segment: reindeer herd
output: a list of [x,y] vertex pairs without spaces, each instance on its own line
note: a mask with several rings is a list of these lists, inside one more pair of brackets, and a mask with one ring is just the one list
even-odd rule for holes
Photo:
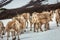
[[[26,22],[28,27],[28,23],[30,22],[30,31],[39,32],[39,30],[43,32],[42,26],[43,24],[46,25],[44,27],[45,28],[45,31],[50,30],[49,23],[50,21],[54,21],[52,19],[54,14],[56,13],[56,17],[55,17],[56,18],[56,24],[57,24],[57,26],[59,26],[58,23],[60,23],[60,9],[57,9],[53,12],[51,9],[50,11],[43,11],[44,12],[38,13],[38,12],[34,12],[32,13],[32,16],[30,16],[30,13],[22,13],[23,14],[17,15],[14,17],[12,18],[12,20],[7,23],[6,27],[3,25],[3,22],[0,21],[0,37],[3,38],[3,35],[6,33],[7,33],[7,40],[9,40],[9,37],[10,37],[10,32],[12,34],[11,36],[12,36],[12,40],[15,40],[16,39],[16,34],[18,38],[18,40],[20,40],[20,36],[19,35],[21,35],[23,33],[26,32],[27,30],[26,31],[27,27],[26,27]],[[34,27],[31,26],[34,24]],[[33,28],[34,30],[32,30]],[[56,12],[54,13],[54,12]],[[28,22],[28,21],[30,21]]]

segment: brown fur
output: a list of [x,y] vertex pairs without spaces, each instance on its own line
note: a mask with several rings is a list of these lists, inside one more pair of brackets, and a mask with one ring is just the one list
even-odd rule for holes
[[4,31],[5,28],[2,21],[0,21],[0,37],[2,37],[3,39]]
[[56,20],[57,28],[59,26],[58,23],[60,23],[60,9],[56,9],[55,11],[56,15]]
[[26,21],[27,23],[27,28],[28,26],[28,22],[29,24],[28,19],[30,22],[30,13],[23,13],[22,15]]
[[[19,37],[19,33],[21,33],[21,25],[17,20],[13,19],[13,20],[8,22],[6,28],[5,26],[5,30],[7,33],[7,40],[8,40],[10,32],[10,31],[14,31],[17,32],[17,33]],[[18,39],[19,39],[20,38],[18,38]]]
[[[42,32],[42,27],[41,29],[42,24],[45,24],[46,25],[45,30],[49,30],[50,28],[49,27],[49,23],[48,22],[52,21],[51,17],[52,19],[51,14],[52,16],[51,12],[43,12],[39,14],[39,13],[34,12],[32,15],[32,23],[34,24],[34,32],[36,28],[35,27],[37,25],[41,25],[39,26],[41,27],[37,26],[38,29],[39,27]],[[31,29],[30,28],[30,30],[31,30]]]
[[18,22],[22,24],[21,29],[23,29],[23,33],[26,28],[26,21],[22,15],[18,15],[20,16],[17,16],[17,20],[20,21]]

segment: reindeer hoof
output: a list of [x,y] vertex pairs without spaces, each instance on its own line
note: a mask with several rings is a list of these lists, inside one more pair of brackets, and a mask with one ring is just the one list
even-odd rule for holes
[[34,32],[36,32],[35,30]]
[[41,32],[43,32],[42,30]]
[[39,30],[42,32],[43,32],[43,30]]
[[50,28],[47,29],[50,30]]
[[3,32],[2,35],[5,35]]
[[19,38],[18,40],[20,40]]
[[16,37],[15,38],[16,40]]
[[38,30],[37,32],[39,32]]
[[16,40],[16,38],[11,39],[14,40]]
[[47,31],[46,29],[45,31]]
[[3,38],[2,36],[1,38]]
[[26,30],[23,31],[26,32]]
[[24,32],[21,32],[21,34],[24,34]]
[[8,39],[7,38],[7,40],[8,40]]
[[32,29],[29,30],[32,31]]

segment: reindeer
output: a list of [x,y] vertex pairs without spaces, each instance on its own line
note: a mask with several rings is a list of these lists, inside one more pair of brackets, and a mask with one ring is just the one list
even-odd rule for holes
[[[52,17],[52,11],[48,12],[44,12],[40,13],[40,14],[35,12],[35,13],[32,14],[32,23],[35,24],[34,28],[34,33],[36,28],[35,27],[37,27],[37,32],[39,28],[40,28],[40,31],[43,31],[41,27],[43,24],[45,24],[45,30],[49,30],[50,29],[49,26],[49,22],[53,20],[51,19]],[[32,27],[29,29],[32,30]],[[40,27],[39,27],[39,26],[40,26]]]
[[[49,30],[50,29],[49,26],[49,22],[52,21],[53,15],[52,17],[53,13],[52,11],[48,12],[44,12],[40,13],[39,18],[40,22],[40,26],[42,26],[42,24],[45,24],[45,30]],[[40,27],[41,31],[43,30],[41,29]]]
[[30,13],[22,13],[24,14],[20,14],[23,16],[27,23],[27,27],[28,29],[28,24],[30,20]]
[[40,13],[34,12],[33,14],[32,12],[32,17],[30,21],[30,31],[32,31],[32,24],[34,24],[34,32],[36,32],[36,29],[38,33],[38,29],[39,19],[40,18],[36,15]]
[[23,15],[19,15],[15,18],[19,21],[19,23],[23,24],[22,25],[21,30],[22,28],[22,33],[26,32],[26,20]]
[[[19,39],[19,35],[21,32],[21,24],[18,22],[20,21],[18,21],[14,18],[13,17],[12,21],[9,21],[6,26],[5,28],[5,32],[7,32],[7,40],[9,39],[9,35],[11,31],[12,33],[13,34],[14,33],[15,34],[15,32],[17,32],[18,38],[18,40],[21,40]],[[12,40],[13,38],[13,40],[17,37],[14,35],[12,35]],[[15,36],[14,39],[13,37],[14,36]]]
[[[49,23],[48,22],[50,21],[49,16],[43,14],[39,16],[42,16],[39,18],[40,22],[40,28],[42,32],[41,26],[44,24],[45,24],[45,30],[49,30],[50,28],[49,27]],[[43,16],[44,16],[44,17],[43,18]],[[42,18],[41,19],[41,17],[42,17]],[[48,19],[49,19],[49,20],[48,21]]]
[[56,20],[57,28],[59,26],[58,23],[60,23],[60,9],[56,9],[55,11],[56,15]]
[[3,38],[4,33],[4,29],[5,29],[4,25],[2,21],[0,21],[0,37]]

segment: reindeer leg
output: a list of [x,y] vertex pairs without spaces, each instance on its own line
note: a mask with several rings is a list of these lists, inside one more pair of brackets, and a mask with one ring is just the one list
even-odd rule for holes
[[14,33],[15,38],[16,40],[15,30]]
[[4,27],[3,26],[3,31],[2,35],[5,35],[4,31],[6,31],[4,29],[6,28]]
[[58,22],[57,20],[57,27],[59,27]]
[[41,27],[40,25],[40,31],[44,32],[43,31]]
[[1,33],[0,32],[0,36],[3,40],[3,36],[2,33],[4,32],[0,31]]
[[10,37],[10,31],[7,32],[8,37]]
[[42,31],[43,33],[42,27],[41,29],[42,25],[41,22],[39,26],[41,32]]
[[16,40],[15,31],[12,31],[12,40]]
[[38,28],[39,30],[38,25],[39,23],[36,24],[37,30],[38,33]]
[[3,35],[5,35],[4,30],[2,34]]
[[23,33],[26,32],[26,23],[24,23],[23,28]]
[[7,32],[7,40],[9,40],[9,32]]
[[57,28],[58,27],[59,27],[58,23],[58,19],[56,19]]
[[1,38],[1,34],[0,32],[0,36]]
[[18,40],[20,40],[19,35],[20,33],[18,31]]
[[34,23],[34,32],[36,32],[36,23]]
[[50,30],[49,25],[49,23],[46,23],[45,26],[45,31]]
[[13,31],[11,31],[12,37],[13,40]]
[[27,23],[27,27],[25,28],[28,28],[28,20]]
[[30,21],[30,31],[32,31],[32,23]]
[[50,30],[49,25],[49,23],[47,23],[47,30]]
[[0,37],[3,38],[2,36],[2,32],[0,30]]
[[46,23],[44,29],[45,27],[45,31],[47,31],[46,28]]

